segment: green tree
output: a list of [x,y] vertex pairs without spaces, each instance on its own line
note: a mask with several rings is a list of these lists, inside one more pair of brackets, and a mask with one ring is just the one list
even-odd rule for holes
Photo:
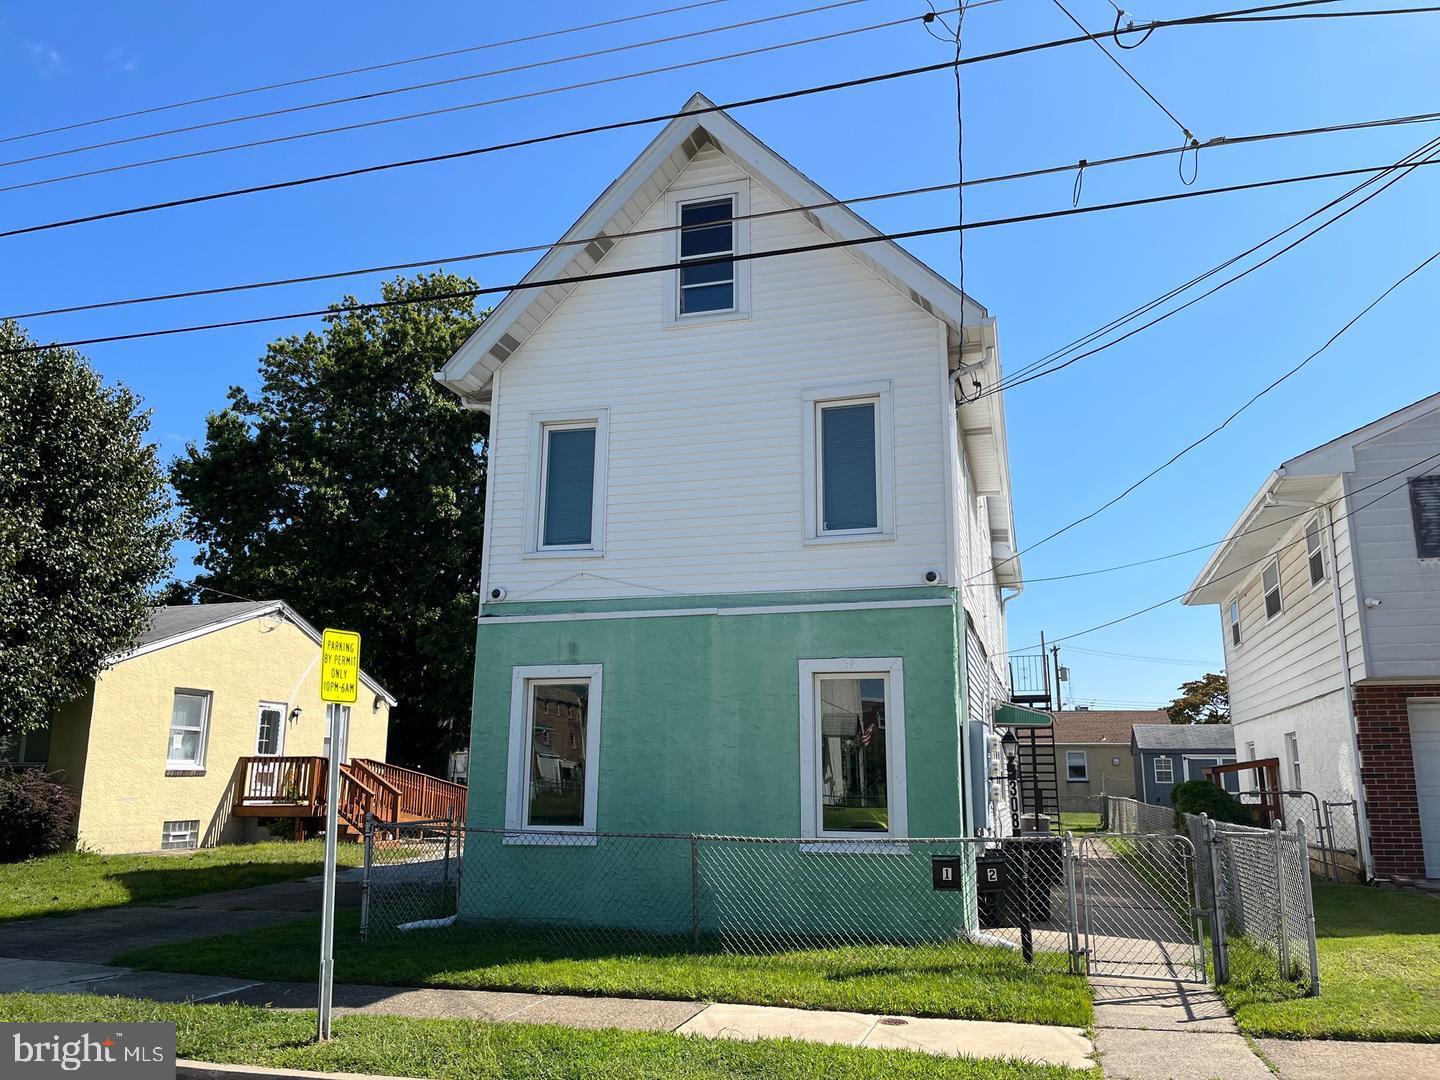
[[1180,696],[1173,700],[1167,711],[1172,724],[1229,724],[1231,718],[1227,677],[1222,674],[1208,673],[1200,679],[1183,683],[1180,687]]
[[150,415],[124,386],[107,387],[79,354],[68,349],[40,348],[13,322],[0,323],[0,737],[41,727],[57,707],[82,693],[107,656],[127,648],[147,626],[154,601],[148,593],[172,567],[170,548],[175,535],[164,477],[153,445],[146,442]]
[[232,387],[227,408],[208,417],[204,446],[191,445],[170,469],[187,536],[199,547],[196,587],[201,599],[224,599],[213,590],[260,599],[284,599],[315,624],[357,630],[363,634],[362,666],[400,700],[392,716],[389,755],[393,761],[434,769],[468,732],[484,504],[486,416],[463,408],[432,376],[480,323],[471,298],[446,297],[475,283],[444,273],[385,283],[382,299],[418,301],[370,311],[332,310],[322,331],[273,341],[261,362],[259,392]]

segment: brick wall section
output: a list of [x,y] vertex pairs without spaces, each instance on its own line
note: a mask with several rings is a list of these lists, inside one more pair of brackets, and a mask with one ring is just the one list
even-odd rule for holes
[[1414,698],[1440,698],[1440,683],[1394,685],[1356,685],[1356,714],[1366,793],[1366,812],[1370,823],[1371,845],[1377,877],[1425,877],[1424,863],[1407,705]]

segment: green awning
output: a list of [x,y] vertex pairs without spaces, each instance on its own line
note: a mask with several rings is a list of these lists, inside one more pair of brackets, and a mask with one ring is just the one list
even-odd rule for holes
[[1011,703],[1002,703],[995,708],[994,721],[995,726],[1014,727],[1048,727],[1052,725],[1052,716],[1046,712]]

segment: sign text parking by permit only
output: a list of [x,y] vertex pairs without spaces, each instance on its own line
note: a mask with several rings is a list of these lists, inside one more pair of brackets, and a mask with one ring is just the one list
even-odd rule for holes
[[326,628],[322,637],[321,682],[321,698],[326,702],[352,704],[358,700],[360,636],[357,632],[335,630]]

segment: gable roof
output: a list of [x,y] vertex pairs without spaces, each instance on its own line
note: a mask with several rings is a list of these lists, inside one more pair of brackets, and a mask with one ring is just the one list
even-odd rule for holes
[[[153,652],[258,618],[274,615],[291,622],[317,644],[321,644],[322,634],[283,601],[271,600],[206,604],[161,606],[154,609],[150,625],[137,639],[131,648],[108,657],[104,666],[110,667]],[[377,682],[362,670],[359,675],[363,682],[391,706],[397,705],[396,699]]]
[[1053,714],[1054,737],[1056,744],[1105,744],[1130,745],[1133,726],[1137,724],[1148,725],[1168,724],[1168,715],[1162,710],[1060,710]]
[[1440,393],[1435,393],[1285,461],[1271,472],[1194,580],[1182,602],[1188,605],[1224,603],[1252,576],[1242,573],[1247,567],[1257,574],[1260,568],[1253,565],[1283,541],[1287,534],[1304,526],[1296,517],[1303,515],[1306,504],[1319,506],[1339,476],[1355,470],[1354,449],[1372,440],[1440,408]]
[[[701,93],[696,94],[533,267],[434,376],[470,407],[489,412],[495,373],[620,242],[697,154],[712,145],[783,201],[795,207],[834,202],[834,197],[780,156]],[[945,324],[952,372],[964,364],[986,387],[1000,384],[1001,369],[994,321],[985,308],[894,241],[880,239],[882,233],[844,205],[828,205],[800,212],[806,221],[831,241],[867,241],[841,249],[909,300]],[[987,394],[978,402],[965,403],[957,388],[962,436],[977,490],[990,501],[994,555],[999,584],[1019,588],[1022,578],[1017,559],[1002,394]],[[532,282],[573,279],[543,287]]]
[[1234,730],[1229,724],[1177,725],[1178,724],[1137,724],[1133,727],[1132,746],[1137,751],[1218,751],[1233,753],[1235,745]]

